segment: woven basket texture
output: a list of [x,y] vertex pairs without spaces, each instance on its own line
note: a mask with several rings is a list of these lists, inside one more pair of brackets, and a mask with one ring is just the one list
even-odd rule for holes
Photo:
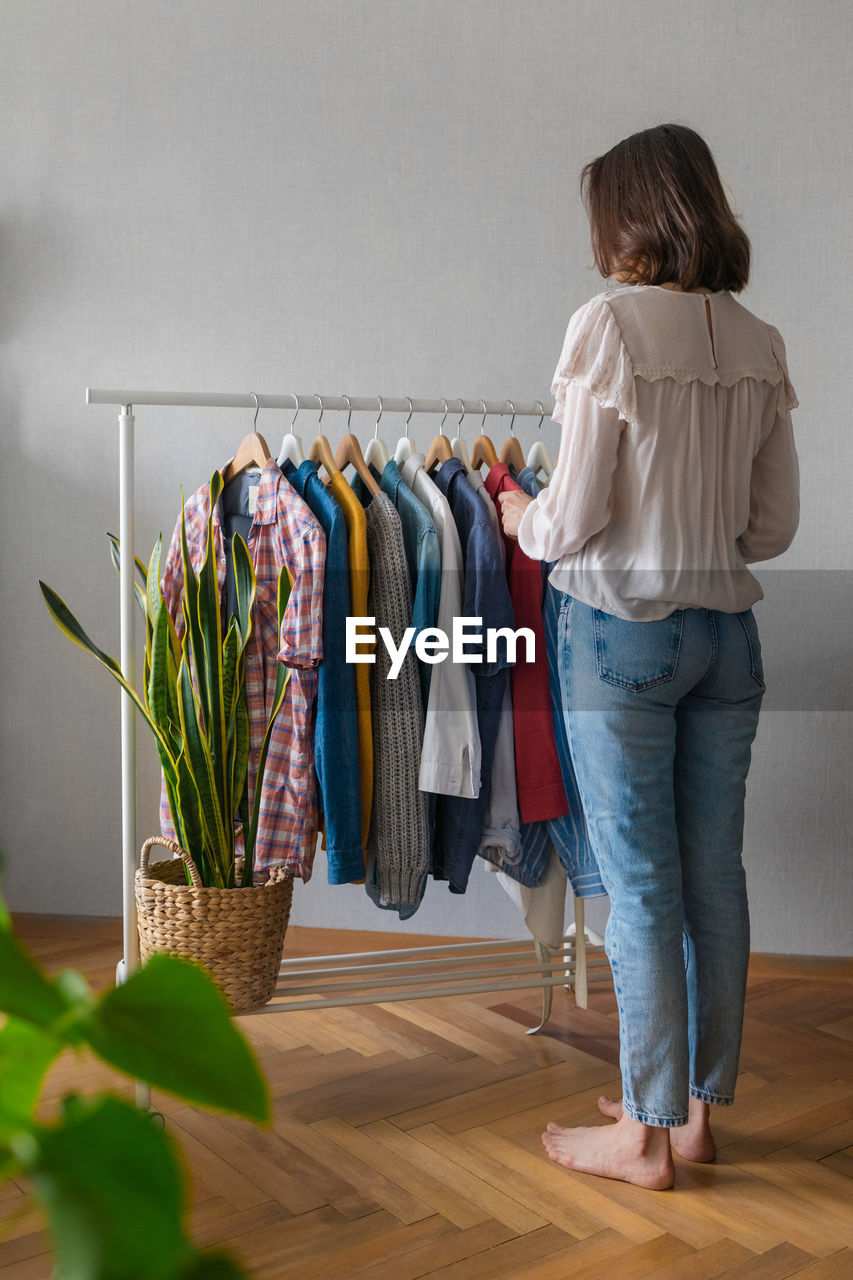
[[179,858],[143,866],[136,872],[135,887],[141,962],[154,952],[164,952],[189,959],[207,970],[224,995],[235,1015],[258,1008],[270,1001],[276,987],[292,901],[293,875],[261,886],[227,889],[187,886],[183,860]]

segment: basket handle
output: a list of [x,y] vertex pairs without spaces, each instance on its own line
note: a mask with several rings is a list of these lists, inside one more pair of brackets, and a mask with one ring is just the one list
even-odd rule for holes
[[169,838],[158,835],[146,840],[142,847],[140,861],[140,870],[143,876],[147,875],[149,868],[149,858],[151,847],[158,845],[163,846],[182,859],[189,872],[192,886],[196,888],[203,887],[202,879],[192,858],[179,844]]

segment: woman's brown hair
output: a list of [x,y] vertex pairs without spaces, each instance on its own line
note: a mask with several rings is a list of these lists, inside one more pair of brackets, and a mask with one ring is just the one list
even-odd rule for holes
[[740,292],[749,281],[750,241],[731,210],[710,149],[698,133],[683,124],[665,124],[633,134],[585,166],[581,175],[581,194],[590,220],[594,260],[603,277],[622,271],[629,273],[627,283],[660,285],[672,282],[684,289],[702,288]]

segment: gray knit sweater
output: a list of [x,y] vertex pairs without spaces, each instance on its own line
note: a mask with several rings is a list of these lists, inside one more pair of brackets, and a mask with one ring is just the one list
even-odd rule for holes
[[414,650],[409,648],[396,680],[387,679],[392,659],[377,633],[380,626],[388,627],[398,647],[412,616],[412,596],[400,518],[392,502],[383,492],[373,497],[365,509],[370,574],[367,612],[377,620],[376,662],[369,668],[374,760],[374,782],[371,824],[368,841],[376,856],[381,906],[417,904],[422,900],[430,859],[427,795],[418,787],[420,759],[424,732],[424,712],[420,680]]

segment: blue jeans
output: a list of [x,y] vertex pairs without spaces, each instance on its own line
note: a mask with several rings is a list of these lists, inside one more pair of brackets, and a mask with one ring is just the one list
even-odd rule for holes
[[687,1122],[689,1094],[711,1104],[732,1105],[740,1052],[749,949],[749,914],[742,850],[745,784],[765,686],[758,633],[751,609],[734,615],[706,609],[677,610],[659,622],[628,622],[564,595],[559,618],[559,663],[562,698],[570,749],[593,847],[610,901],[605,947],[613,974],[619,1018],[623,1110],[636,1121],[655,1126],[677,1126]]

